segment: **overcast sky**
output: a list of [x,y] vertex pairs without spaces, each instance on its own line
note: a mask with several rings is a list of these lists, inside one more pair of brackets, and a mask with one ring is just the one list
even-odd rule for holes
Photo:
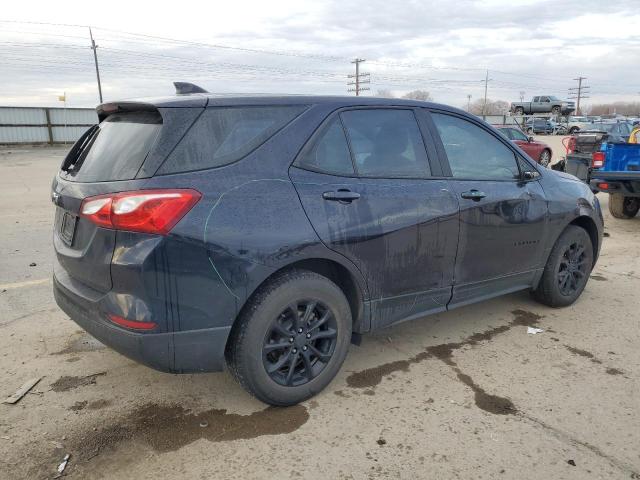
[[70,106],[94,106],[99,102],[87,24],[92,26],[96,42],[105,101],[133,97],[172,94],[174,80],[192,81],[215,93],[276,93],[347,94],[347,75],[354,72],[350,60],[358,56],[367,60],[361,70],[370,73],[369,95],[385,89],[399,95],[413,89],[429,90],[436,101],[460,106],[483,95],[485,69],[489,70],[488,98],[515,101],[523,91],[526,97],[545,93],[565,98],[577,75],[587,76],[592,95],[585,103],[640,99],[640,10],[635,2],[604,2],[600,0],[511,1],[495,0],[446,2],[429,0],[411,1],[384,0],[266,1],[151,2],[112,0],[104,2],[23,1],[3,3],[0,25],[0,105],[61,106],[56,97],[66,91]]

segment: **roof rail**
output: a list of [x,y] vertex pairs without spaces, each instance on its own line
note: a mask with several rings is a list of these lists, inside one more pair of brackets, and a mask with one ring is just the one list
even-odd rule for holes
[[206,93],[210,93],[202,88],[194,84],[186,82],[173,82],[176,90],[177,95],[183,94]]

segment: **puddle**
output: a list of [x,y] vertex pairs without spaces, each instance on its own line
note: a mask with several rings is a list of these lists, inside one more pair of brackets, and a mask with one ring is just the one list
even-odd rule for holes
[[600,275],[590,275],[590,279],[592,279],[598,281],[605,281],[609,280],[605,277]]
[[56,355],[60,355],[76,353],[96,351],[106,348],[105,345],[87,333],[83,333],[77,338],[70,339],[63,350],[51,354]]
[[91,385],[96,383],[96,378],[99,376],[106,375],[106,371],[94,374],[80,377],[76,376],[63,376],[51,384],[51,390],[55,392],[64,392],[83,386]]
[[453,352],[465,346],[475,346],[481,342],[489,341],[497,335],[504,333],[516,326],[532,326],[538,324],[542,316],[525,310],[518,309],[511,312],[514,317],[508,324],[493,328],[483,332],[474,334],[459,342],[453,342],[427,347],[425,351],[405,360],[394,361],[349,375],[346,380],[349,387],[361,389],[363,388],[370,389],[380,383],[382,379],[398,371],[407,372],[412,364],[419,363],[429,358],[436,358],[453,368],[459,380],[474,392],[476,405],[483,410],[495,414],[513,414],[517,412],[515,405],[507,398],[491,395],[475,383],[470,376],[462,372],[453,358]]
[[310,418],[307,410],[302,404],[286,408],[272,407],[247,415],[231,414],[223,409],[213,409],[198,413],[191,412],[178,405],[165,406],[156,404],[147,404],[132,411],[125,417],[110,425],[98,427],[96,431],[89,431],[71,443],[76,457],[82,461],[86,461],[106,450],[113,449],[123,442],[127,441],[142,442],[158,452],[174,451],[199,439],[204,439],[214,442],[251,439],[266,435],[274,435],[290,433],[301,427]]
[[565,345],[565,348],[572,353],[589,359],[592,362],[598,364],[602,364],[602,361],[595,357],[595,355],[590,352],[574,347],[568,346],[570,345]]

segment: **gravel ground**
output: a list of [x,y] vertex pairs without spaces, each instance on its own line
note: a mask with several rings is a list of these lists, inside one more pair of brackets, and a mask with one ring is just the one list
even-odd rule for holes
[[[0,395],[10,395],[32,376],[43,379],[16,405],[0,404],[0,478],[53,478],[64,454],[72,454],[65,473],[69,478],[294,478],[366,479],[371,478],[435,479],[440,478],[533,479],[640,478],[640,323],[637,300],[640,289],[640,261],[637,255],[640,217],[625,222],[606,216],[606,232],[601,257],[580,300],[570,308],[556,310],[538,305],[524,292],[407,323],[365,336],[361,347],[353,347],[340,374],[323,393],[301,405],[285,409],[269,408],[248,396],[224,373],[179,376],[159,373],[129,361],[88,336],[56,307],[51,294],[52,249],[50,242],[53,208],[49,199],[49,185],[65,151],[60,148],[0,149],[0,226],[3,232],[0,247]],[[542,328],[544,333],[527,335],[527,325]],[[550,143],[557,137],[541,137]]]

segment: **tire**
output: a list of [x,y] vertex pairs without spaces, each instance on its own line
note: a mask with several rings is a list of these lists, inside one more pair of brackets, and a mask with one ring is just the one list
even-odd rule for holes
[[538,160],[540,165],[544,167],[547,167],[551,161],[551,153],[549,149],[544,149],[541,153],[539,158]]
[[570,131],[569,129],[569,134],[575,134],[580,131],[580,128],[578,127],[571,127]]
[[609,211],[612,216],[619,219],[629,219],[634,217],[640,209],[640,198],[636,197],[626,197],[622,194],[617,193],[609,195]]
[[[290,270],[279,275],[260,288],[247,303],[233,328],[227,344],[225,355],[230,372],[243,388],[263,402],[276,406],[289,406],[304,401],[324,389],[336,375],[343,363],[349,347],[352,331],[351,311],[347,299],[339,287],[324,276],[305,270]],[[318,321],[322,325],[312,328]]]
[[529,134],[534,134],[534,131],[532,127],[528,127],[526,131]]
[[561,107],[559,106],[553,106],[551,112],[556,115],[560,115],[561,111]]
[[577,226],[571,225],[565,229],[556,242],[547,260],[541,280],[533,294],[537,301],[551,307],[557,308],[573,304],[581,294],[587,283],[593,264],[593,249],[591,240],[587,231]]
[[523,107],[517,107],[514,112],[516,116],[517,115],[524,115],[524,111]]

